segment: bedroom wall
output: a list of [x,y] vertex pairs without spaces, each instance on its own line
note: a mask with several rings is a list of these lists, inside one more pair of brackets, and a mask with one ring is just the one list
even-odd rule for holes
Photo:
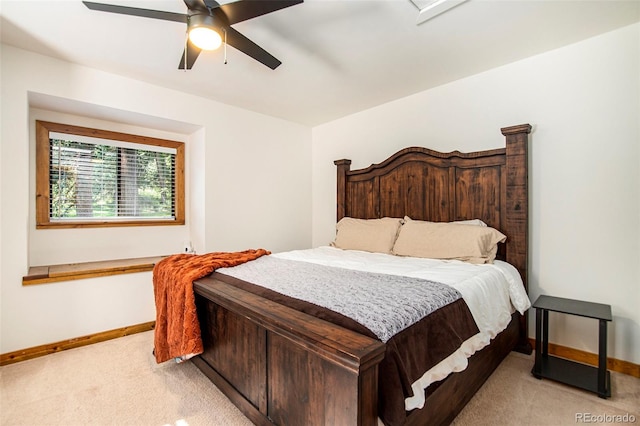
[[[636,24],[585,41],[498,68],[364,111],[314,128],[312,148],[313,166],[313,246],[330,243],[335,232],[335,159],[352,158],[352,169],[361,168],[382,160],[404,147],[416,145],[447,152],[452,150],[471,151],[502,147],[505,143],[499,128],[525,123],[534,125],[530,140],[530,297],[533,302],[541,293],[611,304],[615,321],[609,327],[609,356],[639,364],[640,360],[640,190],[639,164],[640,160],[640,24]],[[597,323],[593,320],[551,314],[550,341],[597,354]],[[535,336],[531,315],[529,336]]]
[[[129,79],[2,45],[1,50],[1,73],[0,216],[2,220],[0,227],[0,354],[154,320],[155,312],[150,272],[22,287],[21,280],[30,265],[113,259],[168,254],[180,251],[184,241],[191,241],[198,252],[239,250],[256,247],[279,251],[309,247],[311,240],[310,156],[311,130],[307,127]],[[35,118],[64,121],[71,120],[80,125],[108,125],[110,129],[182,140],[186,142],[187,222],[185,226],[67,230],[35,230],[33,215],[34,191],[33,122]]]

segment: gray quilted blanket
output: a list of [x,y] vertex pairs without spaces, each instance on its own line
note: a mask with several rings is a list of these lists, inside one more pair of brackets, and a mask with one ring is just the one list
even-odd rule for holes
[[326,308],[355,320],[367,328],[385,343],[393,336],[440,308],[461,298],[459,291],[447,285],[422,279],[359,271],[325,266],[306,262],[281,259],[271,256],[264,256],[256,260],[231,268],[220,268],[217,272],[265,287],[276,292]]

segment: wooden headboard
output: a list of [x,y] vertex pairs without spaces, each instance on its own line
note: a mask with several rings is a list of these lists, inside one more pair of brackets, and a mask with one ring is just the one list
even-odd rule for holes
[[[504,148],[468,153],[454,152],[442,153],[425,148],[415,147],[403,149],[382,162],[360,170],[350,170],[351,160],[344,159],[335,161],[337,168],[337,221],[346,216],[365,219],[408,216],[416,220],[449,221],[479,218],[489,225],[503,232],[507,237],[506,243],[500,247],[498,257],[517,267],[527,290],[528,208],[528,138],[531,128],[529,123],[500,129],[506,140]],[[520,322],[526,339],[526,315]]]

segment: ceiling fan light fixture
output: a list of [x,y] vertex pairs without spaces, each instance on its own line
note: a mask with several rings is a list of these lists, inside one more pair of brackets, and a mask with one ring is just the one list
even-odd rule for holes
[[203,14],[198,14],[190,16],[188,26],[189,39],[194,45],[203,50],[216,50],[222,43],[222,39],[219,33],[214,28],[214,20],[212,16]]

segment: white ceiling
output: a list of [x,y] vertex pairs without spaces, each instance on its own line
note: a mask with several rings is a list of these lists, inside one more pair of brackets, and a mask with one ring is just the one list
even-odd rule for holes
[[[417,26],[418,10],[410,0],[313,0],[234,25],[236,29],[284,62],[278,69],[272,70],[230,47],[228,51],[228,64],[223,64],[223,50],[202,53],[190,72],[177,69],[184,45],[185,24],[88,10],[79,0],[0,0],[0,19],[2,43],[215,100],[228,104],[312,126],[333,120],[371,107],[640,21],[640,0],[558,0],[554,1],[496,0],[469,0]],[[186,13],[186,7],[181,0],[92,0],[98,2]]]

